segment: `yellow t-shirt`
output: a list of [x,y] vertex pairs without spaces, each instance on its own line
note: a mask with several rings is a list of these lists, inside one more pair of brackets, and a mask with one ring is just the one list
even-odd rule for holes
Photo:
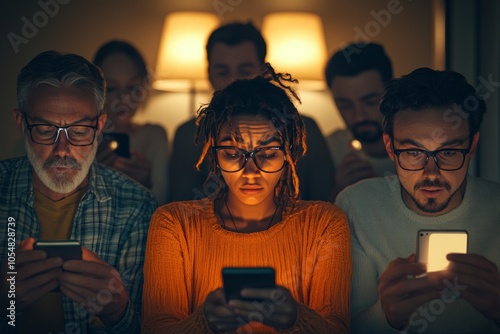
[[[73,220],[79,203],[87,188],[83,188],[71,195],[61,200],[54,202],[35,189],[35,210],[40,223],[40,240],[62,240],[70,238],[73,224]],[[63,295],[59,292],[51,292],[42,297],[23,311],[23,317],[20,326],[19,333],[54,333],[65,332],[64,327],[64,313],[62,299]]]

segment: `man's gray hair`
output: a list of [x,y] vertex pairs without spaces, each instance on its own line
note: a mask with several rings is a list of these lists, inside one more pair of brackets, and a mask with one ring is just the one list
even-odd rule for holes
[[79,87],[89,89],[94,93],[97,113],[99,115],[103,113],[105,100],[105,81],[101,70],[96,66],[81,56],[74,54],[64,54],[54,51],[47,51],[41,53],[36,56],[22,69],[17,78],[17,90],[18,106],[22,113],[26,113],[26,107],[31,90],[40,85],[49,85],[55,87]]

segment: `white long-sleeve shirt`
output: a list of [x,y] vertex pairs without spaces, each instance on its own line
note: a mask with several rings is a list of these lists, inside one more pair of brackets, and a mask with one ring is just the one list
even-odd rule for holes
[[[422,216],[406,207],[401,198],[401,189],[397,176],[389,176],[362,181],[344,190],[338,197],[336,203],[347,214],[350,225],[352,244],[353,276],[351,295],[351,333],[399,333],[387,323],[377,292],[378,279],[391,261],[399,257],[404,258],[417,251],[417,231],[424,229],[443,229],[464,230],[468,231],[468,252],[483,255],[500,267],[500,185],[468,176],[466,190],[463,201],[457,208],[443,215],[432,217]],[[486,318],[464,299],[443,297],[422,305],[411,315],[409,327],[403,332],[416,333],[500,333],[500,329],[490,320]],[[459,290],[464,288],[455,282],[449,282],[448,290]]]

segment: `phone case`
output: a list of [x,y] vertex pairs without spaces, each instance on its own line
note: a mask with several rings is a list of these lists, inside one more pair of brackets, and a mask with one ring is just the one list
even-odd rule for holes
[[420,230],[418,233],[417,253],[418,261],[427,264],[427,272],[432,272],[445,270],[449,262],[446,258],[446,255],[450,253],[467,253],[468,235],[466,231],[460,230]]
[[39,250],[44,250],[47,254],[47,258],[54,257],[60,257],[64,260],[74,260],[72,259],[81,260],[82,256],[81,246],[79,242],[75,240],[45,240],[43,241],[37,241],[34,246],[34,249]]

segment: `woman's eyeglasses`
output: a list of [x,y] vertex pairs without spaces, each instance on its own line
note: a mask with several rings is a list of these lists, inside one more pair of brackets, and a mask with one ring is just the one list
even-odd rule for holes
[[284,166],[286,162],[286,158],[284,148],[280,146],[271,146],[258,148],[252,151],[247,151],[243,149],[232,146],[214,146],[212,149],[217,165],[222,171],[229,172],[236,172],[242,170],[245,166],[249,158],[252,158],[257,168],[262,171],[268,173],[274,173],[280,171]]

